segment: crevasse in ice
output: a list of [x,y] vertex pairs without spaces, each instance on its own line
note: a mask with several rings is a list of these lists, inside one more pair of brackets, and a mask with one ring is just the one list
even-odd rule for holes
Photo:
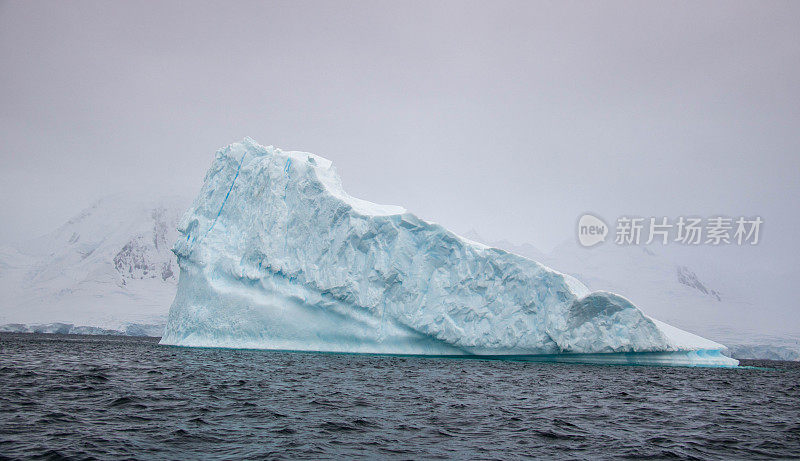
[[718,352],[725,347],[650,318],[625,298],[606,292],[590,292],[580,281],[518,255],[467,240],[434,223],[424,221],[400,207],[379,205],[352,197],[345,192],[330,161],[315,155],[262,146],[248,138],[218,151],[199,194],[179,224],[181,236],[173,248],[181,268],[178,289],[161,343],[171,345],[317,351],[438,355],[483,355],[635,363],[725,366],[738,364]]

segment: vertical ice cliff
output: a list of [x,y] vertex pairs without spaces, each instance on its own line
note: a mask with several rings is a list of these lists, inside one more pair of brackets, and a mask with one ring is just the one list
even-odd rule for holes
[[613,356],[615,362],[690,365],[736,365],[736,361],[720,355],[722,346],[647,317],[626,299],[608,292],[590,292],[581,282],[526,258],[464,239],[399,207],[377,205],[347,195],[330,161],[312,154],[261,146],[249,138],[218,151],[201,191],[179,224],[180,238],[174,246],[180,268],[180,280],[161,344],[171,345],[404,354],[522,356],[569,358],[582,357],[596,361]]

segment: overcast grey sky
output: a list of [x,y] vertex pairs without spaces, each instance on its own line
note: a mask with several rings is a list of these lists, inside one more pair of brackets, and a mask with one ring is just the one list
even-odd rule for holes
[[216,149],[246,136],[287,149],[311,151],[334,161],[350,194],[380,203],[397,204],[462,233],[472,228],[488,238],[534,243],[545,249],[573,236],[577,216],[588,210],[613,221],[618,215],[762,215],[765,220],[764,243],[783,248],[783,255],[800,254],[796,241],[800,171],[800,2],[212,2],[18,2],[0,2],[0,216],[0,241],[16,240],[51,230],[96,198],[111,193],[195,195]]

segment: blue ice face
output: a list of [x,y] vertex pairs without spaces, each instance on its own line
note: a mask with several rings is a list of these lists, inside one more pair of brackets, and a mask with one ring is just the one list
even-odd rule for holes
[[246,140],[218,151],[201,191],[178,229],[187,236],[174,245],[181,269],[180,283],[162,343],[175,345],[414,354],[478,354],[507,355],[619,353],[713,349],[723,346],[661,327],[624,298],[610,293],[590,293],[581,282],[520,256],[465,240],[440,226],[424,221],[399,207],[379,205],[348,196],[329,161],[311,154],[283,151]]

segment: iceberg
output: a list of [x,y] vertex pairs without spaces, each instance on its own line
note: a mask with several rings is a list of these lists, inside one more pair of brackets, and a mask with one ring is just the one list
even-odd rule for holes
[[399,206],[379,205],[347,195],[330,160],[312,154],[265,147],[248,138],[218,150],[199,194],[178,224],[179,238],[173,248],[181,271],[177,290],[160,344],[181,346],[502,358],[583,362],[702,366],[736,366],[738,362],[721,354],[724,346],[650,318],[625,298],[609,292],[590,292],[579,280],[521,256],[474,242],[418,217]]

